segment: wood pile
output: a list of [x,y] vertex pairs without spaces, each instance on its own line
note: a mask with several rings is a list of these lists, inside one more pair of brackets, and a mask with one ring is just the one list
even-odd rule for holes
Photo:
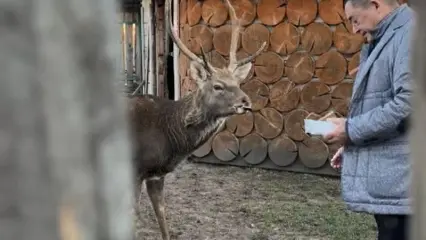
[[[345,17],[342,0],[231,0],[238,17],[242,19],[243,27],[239,44],[238,57],[243,57],[253,53],[259,48],[262,42],[266,41],[269,47],[253,61],[254,65],[242,88],[253,100],[253,112],[229,118],[224,129],[192,154],[200,161],[239,165],[255,165],[261,167],[330,174],[339,174],[330,168],[327,162],[337,149],[337,146],[327,145],[321,139],[304,134],[303,122],[305,118],[317,119],[334,110],[337,116],[346,116],[354,78],[359,61],[359,52],[364,41],[363,37],[352,33],[352,27]],[[200,44],[209,56],[215,66],[223,66],[227,63],[231,33],[231,27],[226,6],[222,0],[180,0],[180,33],[184,41],[195,53],[200,54]],[[180,64],[181,90],[183,95],[196,87],[188,74],[188,60],[181,53]]]

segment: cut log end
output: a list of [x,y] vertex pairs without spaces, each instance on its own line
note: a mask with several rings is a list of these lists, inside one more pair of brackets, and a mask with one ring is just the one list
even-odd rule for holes
[[[188,1],[186,0],[180,0],[179,3],[179,25],[182,26],[187,24],[188,23],[187,21]],[[200,17],[201,15],[201,10],[200,12]]]
[[332,93],[332,105],[335,110],[339,113],[344,116],[347,116],[349,103],[351,98],[353,84],[348,82],[344,82],[336,86]]
[[246,113],[238,115],[234,115],[227,120],[226,122],[226,126],[229,131],[235,134],[235,136],[239,137],[243,137],[249,134],[252,130],[254,126],[254,118],[253,113],[249,112],[246,112]]
[[281,0],[260,0],[257,6],[257,12],[258,18],[263,24],[271,26],[274,26],[281,22],[284,18],[286,14],[286,8],[285,6]]
[[223,68],[227,66],[227,61],[221,54],[214,50],[207,54],[208,60],[212,65],[213,66],[219,68]]
[[262,109],[261,108],[260,112],[256,112],[254,115],[254,124],[256,132],[261,136],[266,139],[272,139],[278,136],[281,132],[284,126],[283,116],[276,110],[273,108],[268,108],[270,107]]
[[[216,51],[222,55],[227,56],[229,55],[230,50],[230,46],[232,34],[232,26],[228,24],[226,25],[221,26],[215,30],[213,37],[213,44]],[[240,48],[241,44],[241,38],[239,38],[239,40],[237,44],[237,50]]]
[[200,1],[196,0],[187,0],[187,8],[186,12],[188,24],[191,26],[193,26],[199,23],[201,19],[202,8],[201,10],[202,3]]
[[337,99],[349,99],[351,98],[353,83],[351,82],[343,82],[336,86],[332,93],[332,98]]
[[221,0],[206,0],[203,2],[202,9],[202,18],[204,22],[213,27],[218,27],[224,24],[226,21],[228,17],[228,9],[225,5]]
[[[270,39],[270,32],[264,25],[256,23],[247,27],[244,31],[241,38],[242,44],[244,51],[250,54],[253,54],[259,50],[265,42],[268,47]],[[265,52],[267,48],[264,49]]]
[[212,145],[212,149],[214,154],[219,160],[224,161],[231,161],[235,159],[238,154],[239,150],[239,141],[237,137],[230,132],[225,130],[225,131],[220,132],[213,138]]
[[207,142],[206,142],[193,152],[192,155],[193,155],[200,158],[203,157],[207,156],[211,151],[212,149],[212,141],[214,137],[214,136],[210,138],[209,138]]
[[317,15],[318,5],[317,0],[288,0],[287,9],[287,13],[288,21],[295,25],[300,26],[304,26],[311,23],[316,19]]
[[322,167],[327,161],[329,157],[329,149],[327,145],[321,140],[318,138],[314,137],[310,137],[305,139],[304,140],[301,144],[300,142],[298,149],[299,149],[299,157],[302,163],[307,167],[313,169]]
[[285,167],[291,165],[296,159],[298,154],[298,150],[297,146],[293,140],[292,140],[288,137],[284,135],[280,135],[280,136],[274,139],[269,143],[268,148],[268,155],[272,162],[276,165],[281,167]]
[[213,45],[212,40],[213,42],[213,33],[211,29],[205,25],[196,25],[196,26],[190,28],[190,34],[187,45],[190,50],[196,54],[202,54],[201,47],[202,47],[204,52],[210,52],[212,49]]
[[253,111],[257,111],[263,108],[267,105],[269,97],[269,88],[263,83],[255,78],[249,81],[241,86],[241,88],[250,98],[252,102],[252,109]]
[[252,23],[256,17],[256,6],[252,1],[248,0],[230,0],[231,3],[235,10],[236,16],[236,17],[241,22],[239,22],[241,26],[246,26]]
[[301,95],[301,102],[305,110],[309,112],[313,112],[318,114],[323,112],[328,109],[331,103],[331,96],[330,91],[332,90],[328,86],[321,82],[310,82],[303,87]]
[[304,52],[296,52],[292,54],[291,54],[289,58],[287,60],[285,64],[285,70],[286,74],[290,80],[297,84],[303,84],[309,82],[312,78],[314,74],[315,70],[315,65],[314,61],[310,55],[308,53]]
[[261,163],[266,159],[267,153],[267,144],[266,140],[262,138],[259,134],[255,133],[252,133],[240,139],[240,154],[246,162],[250,164],[251,165],[256,165]]
[[342,23],[343,19],[345,19],[345,14],[344,10],[343,1],[341,0],[321,0],[319,3],[319,8],[318,13],[321,19],[326,23],[331,25],[335,25],[341,23]]
[[285,125],[285,131],[289,137],[293,140],[298,141],[302,141],[309,136],[305,133],[304,126],[304,119],[308,116],[308,112],[306,110],[300,109],[296,109],[292,111],[286,116]]
[[333,35],[333,41],[336,48],[339,52],[346,54],[352,54],[359,51],[361,48],[364,42],[365,41],[363,36],[359,34],[356,34],[352,33],[351,27],[350,25],[350,30],[344,23],[340,23],[342,24],[337,25]]
[[296,108],[299,102],[300,94],[300,90],[294,87],[296,86],[292,81],[284,80],[280,80],[271,86],[269,100],[270,98],[271,107],[273,107],[279,111],[284,112],[288,112]]
[[261,54],[256,58],[255,63],[255,72],[258,79],[264,83],[269,84],[273,83],[277,81],[282,77],[284,69],[284,66],[283,61],[279,55],[273,52],[269,51]]
[[345,78],[347,70],[347,62],[345,58],[338,52],[334,50],[330,50],[319,57],[316,62],[316,76],[319,76],[320,81],[328,85],[334,85],[340,83]]
[[328,51],[332,45],[332,32],[329,26],[323,23],[314,22],[305,27],[304,31],[302,35],[301,42],[302,48],[306,51],[314,55],[319,55],[324,53]]
[[298,29],[293,25],[289,23],[280,23],[280,24],[273,28],[270,38],[271,49],[276,52],[283,55],[291,54],[291,53],[295,52],[298,47],[300,43],[300,35]]

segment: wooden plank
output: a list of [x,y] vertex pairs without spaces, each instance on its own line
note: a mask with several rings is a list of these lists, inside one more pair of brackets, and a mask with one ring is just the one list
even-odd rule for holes
[[165,48],[164,15],[165,10],[164,5],[164,1],[156,1],[155,4],[156,11],[155,18],[155,25],[156,43],[155,41],[156,49],[156,62],[157,66],[156,70],[157,78],[156,76],[157,82],[157,95],[163,97],[167,97],[165,94],[165,84],[168,84],[165,80],[166,72],[165,73],[166,67],[166,62],[165,60],[167,56],[165,56]]
[[426,70],[424,67],[424,63],[426,60],[426,49],[423,47],[426,42],[426,34],[421,23],[423,23],[426,19],[426,1],[422,0],[412,0],[410,3],[416,12],[417,21],[416,30],[413,31],[414,33],[411,61],[414,79],[416,87],[414,91],[413,104],[414,111],[412,121],[411,142],[413,161],[412,167],[413,171],[412,183],[413,201],[413,212],[415,213],[413,216],[411,230],[411,239],[415,240],[420,239],[426,239],[426,228],[423,226],[426,221],[426,207],[425,203],[426,199],[426,175],[423,173],[426,168],[426,162],[424,158],[426,151],[424,144],[426,140],[426,130],[425,126],[426,118],[426,105],[424,104],[426,101],[426,85],[425,81],[426,77]]
[[118,43],[120,35],[115,16],[116,7],[113,0],[95,1],[58,1],[52,0],[24,1],[0,0],[3,19],[0,35],[0,70],[2,74],[0,93],[0,111],[2,118],[0,125],[0,223],[1,239],[22,240],[26,239],[41,240],[60,239],[81,239],[130,240],[133,236],[131,211],[133,195],[130,155],[123,101],[119,99],[113,83],[119,79],[120,49]]

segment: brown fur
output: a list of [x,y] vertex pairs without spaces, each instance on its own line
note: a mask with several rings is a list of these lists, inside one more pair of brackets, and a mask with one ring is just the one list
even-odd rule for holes
[[[139,181],[144,179],[163,176],[170,172],[187,156],[193,151],[204,143],[219,126],[223,117],[208,111],[200,106],[199,110],[194,110],[194,101],[197,94],[192,93],[179,101],[174,101],[151,96],[136,96],[129,99],[129,117],[131,129],[131,134],[133,154],[133,162],[135,169],[135,173]],[[200,136],[207,128],[208,130]]]

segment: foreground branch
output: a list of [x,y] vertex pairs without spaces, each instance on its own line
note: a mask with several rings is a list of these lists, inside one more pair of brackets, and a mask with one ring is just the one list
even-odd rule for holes
[[2,119],[0,126],[0,225],[1,239],[25,240],[30,239],[37,240],[61,239],[99,239],[124,240],[131,239],[133,234],[131,213],[132,199],[130,156],[123,102],[119,102],[119,94],[112,84],[119,78],[118,68],[120,52],[115,3],[111,0],[84,1],[80,0],[25,0],[19,1],[1,0],[0,58],[1,62],[0,112]]
[[416,12],[417,17],[416,21],[420,24],[417,24],[414,36],[412,57],[411,61],[415,83],[414,91],[413,106],[414,112],[412,122],[413,129],[411,132],[411,141],[413,157],[413,186],[412,186],[414,201],[414,218],[412,221],[412,234],[411,239],[415,240],[422,239],[426,239],[426,228],[423,226],[426,221],[426,207],[425,203],[426,199],[426,175],[423,173],[426,168],[426,160],[425,162],[426,151],[424,146],[426,141],[426,130],[425,126],[426,120],[426,70],[424,66],[426,59],[426,50],[424,46],[426,42],[426,34],[422,26],[426,19],[426,1],[422,0],[412,0],[410,3]]

